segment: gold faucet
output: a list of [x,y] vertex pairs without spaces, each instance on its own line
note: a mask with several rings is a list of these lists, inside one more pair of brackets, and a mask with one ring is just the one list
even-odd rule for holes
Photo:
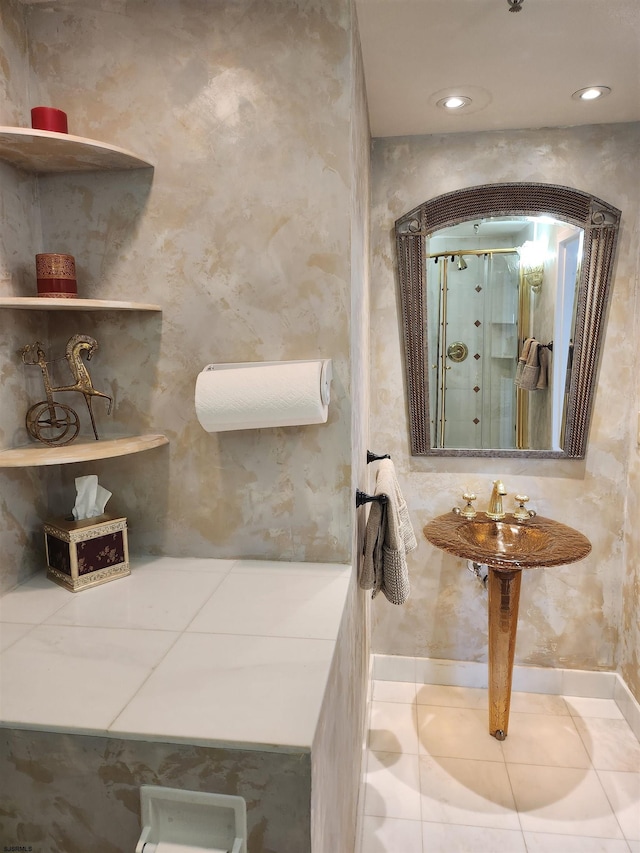
[[493,482],[493,488],[486,515],[493,520],[499,520],[504,519],[506,514],[503,509],[502,502],[502,497],[506,495],[507,493],[502,481],[497,480]]

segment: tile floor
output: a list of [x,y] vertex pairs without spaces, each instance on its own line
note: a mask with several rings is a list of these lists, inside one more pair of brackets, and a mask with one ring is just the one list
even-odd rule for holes
[[524,693],[513,693],[508,738],[501,744],[487,733],[487,690],[374,680],[368,740],[360,853],[623,853],[640,853],[640,745],[613,700]]

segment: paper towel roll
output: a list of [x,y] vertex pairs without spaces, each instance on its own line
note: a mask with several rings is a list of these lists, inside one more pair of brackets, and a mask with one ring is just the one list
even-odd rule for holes
[[195,405],[197,417],[204,430],[212,432],[322,423],[327,422],[331,376],[331,359],[282,362],[258,362],[208,365],[197,377],[195,392]]

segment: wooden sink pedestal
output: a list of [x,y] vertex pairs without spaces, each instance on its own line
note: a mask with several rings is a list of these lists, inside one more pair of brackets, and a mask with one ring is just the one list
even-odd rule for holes
[[488,686],[489,698],[489,733],[499,740],[504,740],[508,731],[511,692],[522,570],[518,569],[504,570],[489,566],[488,579],[488,616],[489,682]]

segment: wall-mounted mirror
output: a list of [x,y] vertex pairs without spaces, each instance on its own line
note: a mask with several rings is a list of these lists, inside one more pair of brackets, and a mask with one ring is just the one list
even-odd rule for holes
[[396,221],[396,240],[403,320],[411,447],[413,455],[472,456],[516,456],[581,458],[585,455],[621,212],[599,199],[571,188],[540,184],[499,184],[470,188],[429,200]]

